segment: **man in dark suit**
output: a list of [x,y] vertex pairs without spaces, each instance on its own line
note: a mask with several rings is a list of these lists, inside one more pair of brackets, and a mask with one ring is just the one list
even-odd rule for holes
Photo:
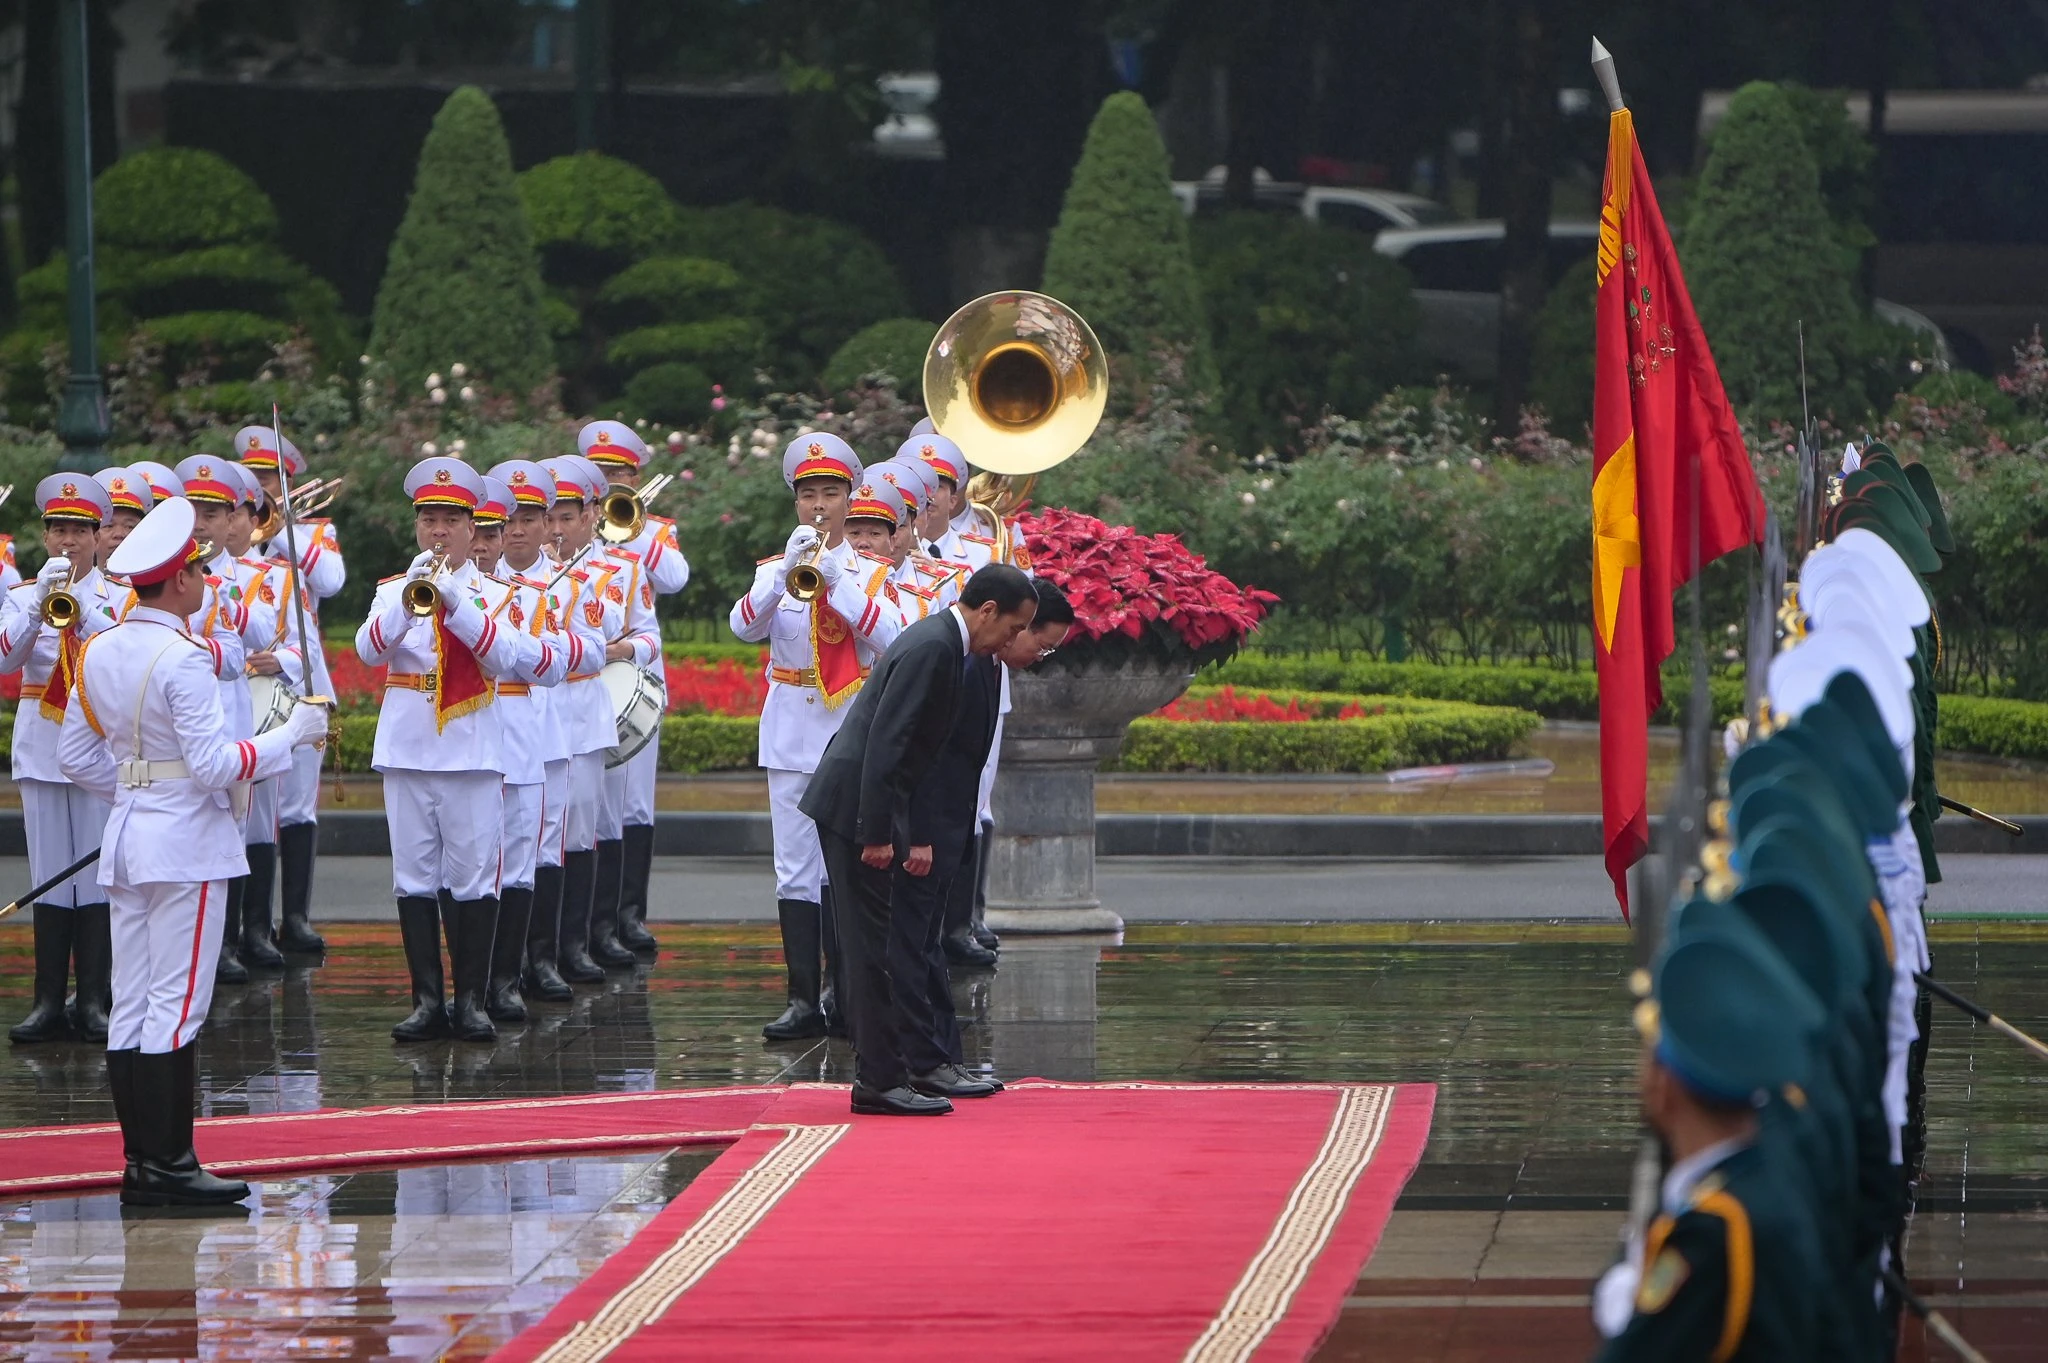
[[[854,1113],[937,1115],[952,1111],[949,1099],[914,1090],[901,1042],[901,1021],[890,969],[893,870],[899,863],[908,877],[929,877],[934,861],[932,844],[913,840],[912,797],[931,772],[950,736],[963,703],[984,708],[992,732],[996,700],[995,655],[1030,625],[1037,603],[1031,579],[1016,568],[991,563],[971,576],[955,604],[903,631],[870,675],[823,756],[798,807],[819,827],[840,941],[846,1013],[858,1057],[852,1103]],[[971,782],[966,799],[971,819],[974,794]]]

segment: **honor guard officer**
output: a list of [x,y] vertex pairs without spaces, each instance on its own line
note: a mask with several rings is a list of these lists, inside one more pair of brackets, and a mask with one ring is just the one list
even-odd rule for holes
[[[103,803],[71,783],[58,764],[59,733],[86,641],[115,623],[120,601],[95,565],[96,539],[113,512],[106,489],[90,475],[59,473],[40,480],[35,492],[48,557],[34,579],[10,590],[0,611],[0,671],[23,673],[12,738],[12,773],[21,797],[32,881],[39,884],[99,846],[107,812]],[[9,1033],[17,1044],[58,1040],[75,1028],[89,1039],[103,1039],[108,1025],[109,931],[106,899],[86,873],[50,890],[34,906],[35,977],[32,1009]],[[72,1015],[67,1018],[66,991],[75,964],[78,989]]]
[[[405,574],[382,581],[357,638],[357,653],[367,665],[388,667],[372,763],[382,776],[393,861],[394,890],[414,999],[413,1011],[392,1030],[395,1040],[416,1041],[449,1034],[477,1042],[495,1038],[485,1001],[497,920],[505,755],[500,715],[493,707],[497,680],[517,678],[536,648],[529,636],[492,618],[505,608],[509,589],[479,573],[469,559],[473,512],[485,494],[481,476],[457,459],[432,457],[413,466],[404,483],[415,508],[415,538],[421,551]],[[439,896],[445,892],[452,902],[446,929],[455,987],[452,1006],[444,1005]]]
[[472,519],[473,529],[470,558],[479,571],[487,575],[495,575],[498,562],[502,558],[504,526],[509,516],[510,489],[499,479],[487,473],[483,477],[485,491]]
[[569,747],[568,784],[561,834],[561,906],[555,959],[561,979],[571,983],[601,983],[605,972],[590,954],[596,868],[596,844],[605,794],[604,755],[616,742],[615,720],[605,687],[598,682],[611,640],[624,633],[624,601],[611,599],[604,590],[612,572],[595,537],[600,492],[591,484],[594,467],[578,457],[539,461],[555,484],[555,500],[549,513],[549,527],[556,539],[560,570],[566,622],[573,621],[578,638],[587,638],[583,631],[596,631],[598,651],[573,649],[568,672],[555,709]]
[[300,704],[282,726],[257,740],[235,740],[227,730],[212,653],[185,632],[185,622],[204,604],[206,585],[191,504],[172,498],[151,512],[110,558],[108,567],[131,581],[139,601],[123,622],[97,636],[84,653],[63,726],[59,760],[68,778],[112,806],[97,874],[112,903],[114,1007],[107,1038],[107,1073],[126,1151],[122,1202],[149,1206],[226,1204],[248,1196],[246,1183],[212,1177],[201,1168],[192,1147],[197,1036],[209,1009],[224,882],[242,869],[244,844],[227,792],[231,785],[287,770],[293,746],[317,742],[328,729],[324,707]]
[[[255,532],[263,513],[264,495],[255,474],[239,463],[223,463],[220,476],[237,484],[240,498],[227,522],[227,545],[236,556],[245,595],[256,609],[269,612],[273,633],[251,650],[244,666],[251,676],[274,676],[295,693],[302,693],[304,646],[299,639],[286,566],[255,554]],[[250,872],[243,884],[240,908],[242,931],[237,950],[245,966],[282,971],[285,962],[276,942],[272,914],[276,876],[279,811],[283,776],[258,781],[252,786],[246,828]],[[262,729],[270,717],[253,713],[256,690],[252,684],[252,726]]]
[[561,922],[565,810],[570,788],[569,763],[572,755],[565,689],[568,675],[588,667],[586,660],[601,655],[603,644],[599,629],[579,627],[579,615],[568,607],[574,584],[553,581],[557,569],[544,550],[551,540],[547,519],[556,499],[554,476],[536,462],[515,459],[492,467],[489,475],[504,482],[512,495],[497,574],[517,589],[520,609],[530,612],[524,629],[538,639],[549,638],[564,656],[563,684],[528,692],[530,716],[519,718],[516,698],[507,711],[507,727],[530,723],[544,772],[536,811],[523,814],[527,822],[516,825],[508,788],[505,865],[512,869],[530,856],[511,845],[515,833],[534,842],[522,998],[568,1003],[574,992],[560,974],[557,959]]
[[[901,615],[880,593],[889,568],[863,560],[843,535],[850,490],[861,481],[862,467],[850,447],[836,435],[801,433],[784,451],[783,474],[795,497],[796,526],[781,555],[762,560],[751,588],[731,609],[729,624],[740,639],[769,647],[769,684],[761,719],[758,761],[768,774],[778,914],[788,974],[788,1007],[762,1030],[768,1040],[821,1036],[829,1023],[822,1001],[821,958],[837,955],[825,928],[823,857],[815,825],[797,806],[819,759],[872,665],[901,631]],[[792,590],[792,577],[805,584],[814,572],[817,591]]]
[[[278,946],[285,953],[311,955],[324,951],[324,941],[310,925],[311,898],[317,852],[317,808],[322,755],[318,748],[296,750],[292,772],[281,781],[277,793],[277,853],[281,882]],[[278,565],[275,575],[289,576],[289,543],[295,543],[299,554],[296,576],[301,587],[311,639],[299,644],[310,667],[311,694],[334,695],[320,630],[320,605],[346,586],[346,567],[333,522],[324,518],[298,519],[289,541],[281,528],[255,547],[259,556]],[[272,428],[253,424],[239,431],[236,440],[243,467],[254,475],[271,507],[276,507],[284,489],[279,464],[295,485],[308,469],[305,460],[291,440],[282,440]],[[297,615],[287,600],[283,619],[296,643]]]
[[921,460],[898,457],[866,471],[894,487],[904,503],[904,514],[891,541],[888,555],[894,565],[889,581],[897,589],[899,604],[903,607],[906,625],[951,605],[966,577],[964,565],[944,565],[924,552],[919,535],[919,520],[937,487],[937,475]]
[[155,503],[146,479],[137,477],[130,468],[116,465],[95,472],[93,476],[107,492],[111,509],[107,522],[100,527],[96,540],[96,557],[103,566],[113,551],[140,522]]
[[[660,744],[652,741],[619,769],[623,798],[621,809],[621,885],[618,938],[624,946],[645,958],[654,956],[658,945],[645,924],[653,851],[653,819]],[[678,543],[674,521],[644,509],[641,533],[616,547],[637,559],[640,583],[648,597],[645,603],[651,613],[654,598],[679,593],[689,582],[689,564]],[[614,485],[638,489],[649,450],[633,429],[613,420],[587,424],[579,434],[579,449]],[[643,669],[666,687],[657,626],[655,661]]]
[[850,491],[844,535],[865,562],[887,568],[882,590],[885,598],[897,607],[904,625],[923,617],[922,603],[913,592],[902,590],[896,578],[897,565],[892,553],[898,526],[908,515],[905,500],[897,485],[878,474],[879,466],[864,471],[861,481]]

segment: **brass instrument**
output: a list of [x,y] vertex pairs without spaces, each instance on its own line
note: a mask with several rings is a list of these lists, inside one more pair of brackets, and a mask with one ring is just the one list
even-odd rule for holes
[[[810,602],[825,594],[825,583],[822,573],[816,565],[826,546],[822,531],[819,538],[799,556],[798,562],[792,566],[787,576],[786,593],[799,601]],[[822,511],[814,518],[813,526],[821,526],[826,516]]]
[[441,606],[441,592],[434,581],[448,566],[449,554],[436,545],[438,555],[426,576],[407,581],[401,589],[401,601],[408,614],[417,618],[433,617]]
[[75,595],[63,589],[55,589],[46,595],[42,603],[41,616],[43,623],[57,630],[68,629],[77,622],[80,614],[80,605]]
[[[291,488],[288,496],[293,520],[302,520],[330,506],[342,490],[347,475],[329,479],[315,479]],[[266,497],[266,514],[254,529],[252,543],[263,544],[277,538],[285,524],[284,510],[276,497]]]
[[597,533],[607,542],[614,544],[629,543],[640,535],[645,527],[646,509],[674,480],[674,474],[664,473],[656,476],[639,488],[615,484],[600,501],[600,522]]
[[1029,477],[1057,465],[1079,450],[1093,433],[1107,404],[1108,372],[1101,345],[1084,319],[1070,307],[1046,295],[1020,290],[986,295],[963,306],[941,326],[925,356],[923,393],[935,430],[958,445],[972,465],[997,479],[977,479],[969,498],[990,505],[990,515],[1001,515],[1005,488],[1000,476]]

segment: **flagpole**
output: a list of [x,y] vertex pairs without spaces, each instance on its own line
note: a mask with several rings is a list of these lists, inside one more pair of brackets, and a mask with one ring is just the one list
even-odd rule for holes
[[1611,112],[1621,112],[1626,106],[1622,96],[1611,53],[1604,46],[1598,38],[1594,36],[1591,47],[1591,62],[1596,78],[1607,98]]

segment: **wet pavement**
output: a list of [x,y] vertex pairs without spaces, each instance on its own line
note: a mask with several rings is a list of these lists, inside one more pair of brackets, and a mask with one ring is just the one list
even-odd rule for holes
[[[998,971],[955,980],[971,1060],[1012,1078],[1429,1081],[1440,1089],[1428,1149],[1321,1359],[1583,1358],[1589,1350],[1585,1288],[1612,1255],[1636,1137],[1624,935],[1600,924],[1385,924],[1142,926],[1123,939],[1013,940]],[[19,1199],[0,1205],[0,1356],[40,1359],[478,1357],[540,1311],[686,1183],[703,1156],[671,1155],[447,1167],[265,1182],[255,1214],[222,1221],[121,1220],[111,1197]],[[208,1114],[805,1079],[846,1080],[850,1056],[839,1043],[767,1047],[757,1030],[778,1006],[782,972],[772,931],[750,925],[662,925],[663,958],[485,1045],[393,1046],[387,1029],[405,1010],[396,929],[381,924],[335,924],[328,964],[222,991],[202,1040],[202,1085]],[[1937,1015],[1930,1063],[1930,1167],[1909,1264],[1991,1358],[2029,1358],[2048,1319],[2048,1067],[2009,1041],[1946,1011]],[[2048,924],[1954,921],[1935,925],[1936,973],[2025,1028],[2048,1031]],[[59,1045],[0,1053],[0,1126],[109,1119],[102,1061],[89,1047]],[[28,933],[0,928],[0,1013],[23,1008]],[[933,1193],[971,1222],[972,1170],[936,1179]]]

